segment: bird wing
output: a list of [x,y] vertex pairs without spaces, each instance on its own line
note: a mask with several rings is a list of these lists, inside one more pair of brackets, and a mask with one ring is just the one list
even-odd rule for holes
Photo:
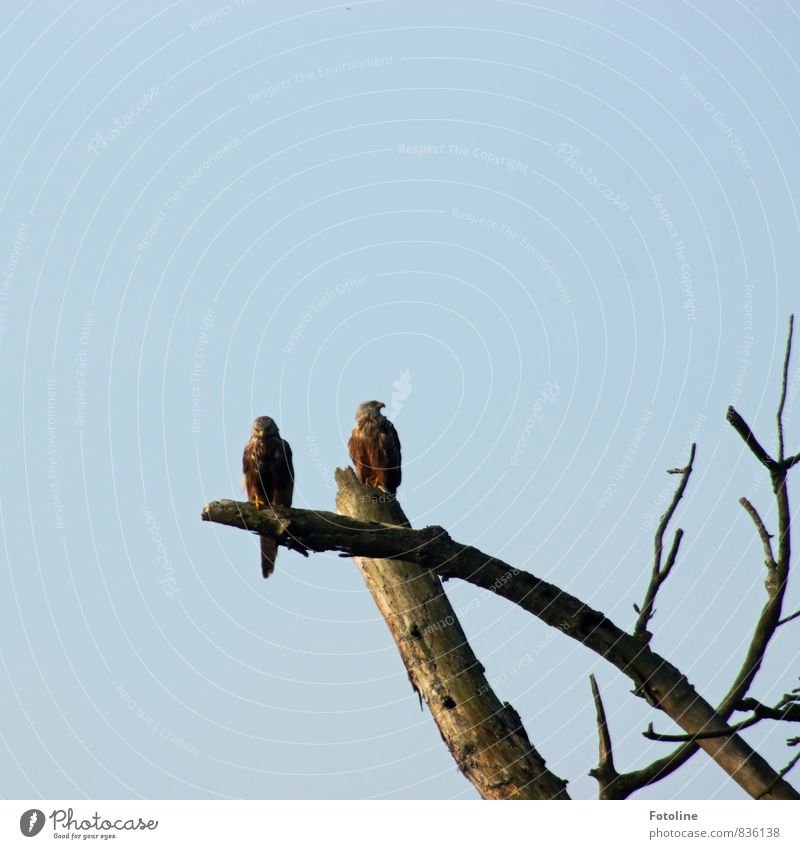
[[291,447],[286,439],[281,439],[279,445],[273,455],[273,461],[271,470],[272,476],[272,484],[271,503],[277,506],[291,506],[293,498],[294,482],[294,471]]
[[382,482],[385,489],[394,494],[401,483],[401,448],[399,439],[396,429],[390,420],[384,418],[383,432],[381,436],[383,460]]

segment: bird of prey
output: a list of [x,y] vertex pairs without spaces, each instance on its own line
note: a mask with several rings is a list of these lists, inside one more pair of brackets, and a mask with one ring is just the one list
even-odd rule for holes
[[[294,473],[291,449],[288,442],[281,437],[276,423],[269,416],[260,416],[254,420],[250,438],[244,449],[243,460],[244,484],[248,498],[257,508],[276,506],[291,507],[294,484]],[[277,548],[276,542],[272,537],[261,536],[261,565],[263,578],[268,578],[274,570]]]
[[348,444],[349,453],[358,477],[361,482],[394,494],[401,482],[401,451],[400,442],[395,427],[380,411],[386,405],[378,401],[368,401],[359,405],[356,411],[355,423]]

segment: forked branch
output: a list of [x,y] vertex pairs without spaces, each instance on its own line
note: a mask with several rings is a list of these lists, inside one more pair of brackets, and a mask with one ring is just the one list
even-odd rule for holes
[[649,643],[653,634],[648,630],[648,625],[655,612],[654,605],[659,590],[668,577],[676,561],[678,552],[683,535],[683,529],[677,528],[665,562],[663,560],[664,536],[671,520],[686,489],[691,474],[696,453],[696,444],[692,443],[688,462],[686,467],[668,470],[670,474],[679,474],[681,478],[669,506],[661,518],[657,527],[654,540],[654,553],[650,581],[641,607],[633,605],[639,615],[634,628],[634,636],[644,643]]
[[590,683],[596,711],[596,718],[599,746],[598,765],[589,771],[589,775],[593,777],[598,781],[599,789],[599,799],[604,800],[624,798],[616,793],[614,785],[618,775],[614,764],[612,744],[606,714],[595,676],[590,674]]

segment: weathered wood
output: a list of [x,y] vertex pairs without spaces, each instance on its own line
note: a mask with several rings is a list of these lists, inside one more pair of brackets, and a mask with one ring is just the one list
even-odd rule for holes
[[[471,547],[453,541],[443,528],[409,529],[398,505],[386,501],[386,495],[365,487],[365,493],[344,495],[339,509],[358,514],[358,519],[322,511],[276,508],[274,515],[243,502],[219,501],[210,503],[203,512],[204,519],[273,535],[279,544],[300,551],[336,551],[382,563],[380,570],[369,571],[373,581],[370,591],[383,593],[382,610],[401,616],[398,633],[402,633],[401,624],[413,620],[412,613],[427,613],[426,628],[453,618],[453,629],[432,630],[425,636],[449,634],[453,646],[467,643],[449,604],[440,606],[436,592],[446,601],[436,578],[431,574],[428,593],[418,590],[426,605],[390,593],[400,593],[405,582],[420,578],[418,566],[444,577],[458,577],[504,597],[606,658],[635,682],[634,692],[674,720],[689,735],[727,727],[724,721],[678,669],[596,610],[555,586]],[[752,797],[767,799],[799,799],[800,794],[738,735],[701,741],[699,745]],[[453,730],[459,736],[472,727],[461,715],[439,711],[447,729],[460,723],[446,723],[457,718],[465,724]],[[412,657],[439,661],[441,642],[433,651],[426,640],[425,649]],[[336,471],[339,484],[357,493],[356,487],[342,483],[350,478],[361,487],[350,469]],[[399,647],[418,647],[414,637],[399,642]],[[560,781],[550,774],[543,782]],[[396,606],[388,604],[390,598],[398,599]],[[372,501],[383,494],[383,503]],[[438,705],[433,694],[431,709]],[[465,759],[455,751],[459,763]],[[473,659],[476,671],[481,666]]]
[[[551,773],[531,743],[515,709],[499,700],[484,675],[484,668],[476,658],[436,574],[408,561],[355,557],[355,561],[374,600],[392,634],[415,691],[428,706],[442,736],[458,766],[484,799],[566,799],[565,782]],[[408,520],[394,497],[360,483],[351,469],[335,472],[339,487],[336,500],[337,512],[344,517],[408,527]]]

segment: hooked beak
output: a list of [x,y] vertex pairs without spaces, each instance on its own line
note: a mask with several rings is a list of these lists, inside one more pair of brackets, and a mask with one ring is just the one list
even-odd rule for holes
[[378,409],[382,409],[386,407],[385,403],[381,402],[379,402],[379,403],[377,406]]

